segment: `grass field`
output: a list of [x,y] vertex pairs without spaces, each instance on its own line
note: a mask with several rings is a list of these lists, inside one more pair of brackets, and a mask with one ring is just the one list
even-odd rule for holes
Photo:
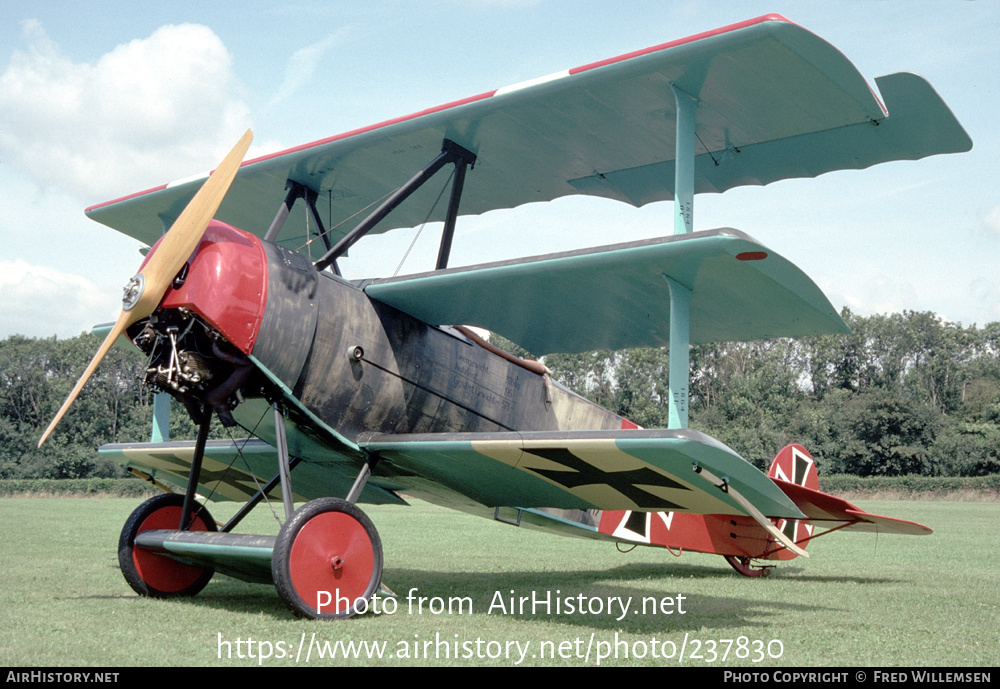
[[[860,501],[871,512],[920,521],[936,530],[930,537],[833,534],[810,545],[811,558],[781,564],[769,579],[746,579],[733,572],[720,557],[690,554],[677,558],[660,549],[639,548],[623,554],[610,544],[557,537],[498,524],[419,503],[409,508],[366,508],[380,532],[386,559],[383,581],[399,595],[395,611],[332,624],[294,619],[270,586],[247,584],[218,575],[195,599],[165,601],[137,598],[117,570],[118,531],[138,501],[119,498],[2,498],[0,512],[5,528],[0,558],[0,662],[8,666],[304,665],[310,648],[309,665],[581,665],[902,666],[993,666],[1000,660],[1000,575],[997,503]],[[564,609],[511,611],[511,590],[516,599],[554,592]],[[269,512],[259,509],[240,530],[273,534],[277,527]],[[566,613],[566,600],[585,601],[594,611]],[[407,593],[424,599],[422,613],[408,606]],[[627,615],[607,599],[633,599]],[[223,506],[212,507],[217,519],[228,516]]]

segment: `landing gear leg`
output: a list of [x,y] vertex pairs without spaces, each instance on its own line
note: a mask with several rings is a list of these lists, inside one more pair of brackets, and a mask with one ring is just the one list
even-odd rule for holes
[[379,589],[383,564],[383,556],[380,538],[372,522],[355,504],[364,489],[376,460],[370,459],[362,468],[346,499],[322,498],[308,502],[296,511],[279,532],[272,555],[272,573],[277,591],[289,608],[297,615],[317,619],[343,619],[367,612],[369,600]]

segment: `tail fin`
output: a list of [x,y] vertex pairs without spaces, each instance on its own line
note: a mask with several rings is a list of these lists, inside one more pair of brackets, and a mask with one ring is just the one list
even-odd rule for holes
[[[775,457],[768,472],[768,477],[798,485],[811,490],[819,490],[818,476],[815,461],[803,446],[796,444],[790,444],[782,449]],[[813,533],[814,526],[806,520],[776,520],[776,526],[792,540],[804,549]],[[796,555],[786,549],[781,549],[773,554],[769,559],[793,559]]]
[[803,446],[796,444],[790,444],[782,449],[775,457],[768,472],[768,476],[792,483],[814,490],[819,490],[818,475],[814,460],[809,453]]

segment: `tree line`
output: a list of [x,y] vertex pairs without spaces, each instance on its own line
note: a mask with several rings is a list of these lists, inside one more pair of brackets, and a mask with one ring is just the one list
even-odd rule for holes
[[[689,425],[718,439],[764,470],[782,446],[795,441],[809,448],[823,473],[876,475],[981,476],[1000,472],[1000,323],[963,327],[925,311],[861,317],[845,309],[841,314],[853,332],[849,335],[697,345],[690,352]],[[579,393],[647,428],[667,427],[668,354],[666,348],[589,352],[577,355],[549,355],[543,359],[556,379]]]
[[[111,349],[53,435],[40,450],[36,447],[39,439],[102,342],[97,336],[86,333],[73,338],[29,338],[15,334],[0,342],[0,478],[71,478],[116,477],[126,475],[118,463],[101,459],[96,450],[102,444],[116,442],[140,442],[149,440],[152,426],[152,398],[139,377],[145,363],[145,356],[132,346],[116,346]],[[171,414],[171,438],[195,438],[194,426],[184,412]]]
[[[717,438],[763,469],[779,449],[792,441],[803,444],[816,456],[821,472],[869,475],[977,476],[1000,473],[1000,323],[964,327],[924,311],[860,317],[845,309],[842,315],[853,331],[851,335],[699,345],[690,350],[690,426]],[[100,459],[94,448],[108,442],[142,442],[150,438],[153,400],[138,378],[146,360],[133,347],[113,347],[56,433],[40,451],[36,442],[100,344],[96,336],[84,334],[64,340],[12,336],[0,342],[0,478],[84,478],[122,475],[121,466]],[[543,359],[558,382],[647,428],[667,427],[668,350],[652,348],[548,356]],[[171,417],[171,438],[193,438],[196,430],[187,415],[176,407]],[[522,355],[516,346],[494,336],[494,341]]]

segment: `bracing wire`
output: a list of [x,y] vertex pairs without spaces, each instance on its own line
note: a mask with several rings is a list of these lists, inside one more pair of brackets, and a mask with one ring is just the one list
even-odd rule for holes
[[[256,430],[259,426],[270,409],[268,406],[262,414],[251,430],[241,426],[248,433],[248,437],[244,438],[241,443],[233,435],[231,429],[226,429],[229,438],[236,447],[236,453],[231,460],[229,464],[219,477],[216,482],[211,491],[207,497],[210,500],[230,469],[232,469],[237,459],[241,459],[248,473],[252,479],[258,491],[262,491],[262,487],[242,451],[251,438],[256,434]],[[281,525],[281,521],[268,498],[267,494],[263,492],[263,499],[270,509],[276,521]]]
[[445,182],[425,218],[419,227],[414,237],[393,274],[393,278],[398,274],[423,230],[441,199],[446,188],[447,189],[451,180],[454,175],[454,168]]
[[[294,250],[299,251],[308,246],[317,239],[321,239],[324,236],[329,234],[354,218],[387,199],[396,190],[392,190],[358,210],[335,225],[328,228],[325,232],[314,237],[308,236],[308,213],[306,214],[307,218],[307,228],[306,241]],[[332,218],[332,195],[330,201],[330,214]]]

